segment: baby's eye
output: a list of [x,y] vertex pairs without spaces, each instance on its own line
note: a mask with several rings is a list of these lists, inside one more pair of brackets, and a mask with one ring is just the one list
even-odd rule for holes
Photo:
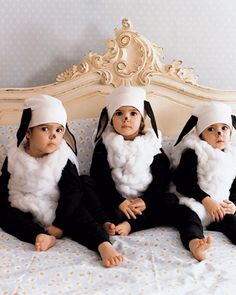
[[48,127],[44,126],[43,127],[42,125],[41,130],[45,132],[48,131]]
[[137,112],[136,111],[132,111],[131,114],[131,116],[136,116],[137,114]]
[[122,112],[120,111],[118,111],[116,112],[115,113],[116,116],[121,116],[122,114]]
[[227,131],[229,127],[227,125],[223,125],[225,126],[222,126],[222,130],[225,131]]
[[214,130],[214,128],[212,127],[208,127],[207,129],[209,132],[213,132]]
[[60,127],[55,130],[57,131],[55,132],[60,133],[64,131],[64,129]]

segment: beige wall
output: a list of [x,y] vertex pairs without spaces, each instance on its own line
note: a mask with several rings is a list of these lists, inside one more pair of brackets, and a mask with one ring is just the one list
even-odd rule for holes
[[173,59],[183,59],[185,67],[193,67],[199,76],[198,82],[203,85],[215,88],[236,89],[236,21],[235,14],[236,4],[235,0],[116,0],[0,0],[0,87],[24,87],[41,85],[53,82],[58,74],[71,65],[80,61],[89,50],[102,54],[105,50],[105,40],[114,36],[114,27],[121,27],[121,20],[126,17],[131,20],[136,30],[160,46],[164,48],[165,61],[169,63]]

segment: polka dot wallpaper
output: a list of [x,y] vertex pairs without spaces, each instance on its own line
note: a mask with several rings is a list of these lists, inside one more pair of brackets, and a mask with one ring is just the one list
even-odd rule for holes
[[121,19],[126,18],[131,20],[135,30],[164,49],[165,62],[167,63],[175,59],[182,59],[185,67],[193,67],[195,72],[199,77],[198,81],[201,85],[214,88],[236,89],[236,20],[235,16],[236,2],[232,0],[134,0],[0,0],[0,87],[26,87],[42,85],[54,82],[57,75],[73,64],[78,63],[91,50],[99,54],[104,54],[106,40],[114,36],[114,28],[121,28]]

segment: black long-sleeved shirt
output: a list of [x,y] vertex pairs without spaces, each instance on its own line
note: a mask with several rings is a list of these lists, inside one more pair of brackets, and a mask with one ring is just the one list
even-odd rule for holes
[[[74,214],[79,205],[84,193],[83,188],[76,166],[69,160],[68,160],[66,165],[63,170],[58,185],[60,193],[60,197],[58,201],[58,205],[56,211],[56,218],[52,224],[62,229],[64,229],[65,222]],[[10,177],[10,173],[9,173],[7,168],[8,162],[7,158],[6,158],[3,165],[0,178],[0,214],[8,214],[5,212],[10,212],[11,208],[12,208],[8,199],[9,198],[8,185]],[[14,220],[11,221],[14,222]]]
[[[201,203],[204,198],[209,195],[201,189],[198,183],[198,177],[197,173],[198,159],[196,154],[193,149],[187,149],[183,153],[178,167],[174,170],[173,175],[173,180],[176,186],[177,191],[182,194],[188,197],[193,198]],[[233,202],[236,206],[236,180],[235,178],[231,186],[229,200]]]

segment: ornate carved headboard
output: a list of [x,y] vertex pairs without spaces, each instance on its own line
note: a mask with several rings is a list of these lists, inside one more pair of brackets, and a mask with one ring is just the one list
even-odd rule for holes
[[222,101],[231,105],[236,114],[236,91],[229,91],[204,87],[197,84],[197,77],[192,68],[183,68],[181,60],[174,60],[169,64],[164,63],[163,51],[161,47],[151,42],[134,30],[130,21],[125,18],[122,22],[122,29],[115,29],[115,37],[107,41],[106,51],[104,55],[99,55],[95,53],[91,52],[78,64],[74,65],[57,76],[55,83],[31,88],[0,88],[0,124],[9,124],[18,123],[22,108],[22,103],[24,99],[38,93],[42,93],[52,95],[61,99],[67,109],[70,119],[90,117],[98,117],[104,104],[104,97],[110,93],[113,87],[117,87],[123,85],[143,86],[147,92],[148,98],[151,102],[157,118],[158,126],[162,131],[164,135],[172,135],[178,133],[189,116],[191,108],[210,100]]

